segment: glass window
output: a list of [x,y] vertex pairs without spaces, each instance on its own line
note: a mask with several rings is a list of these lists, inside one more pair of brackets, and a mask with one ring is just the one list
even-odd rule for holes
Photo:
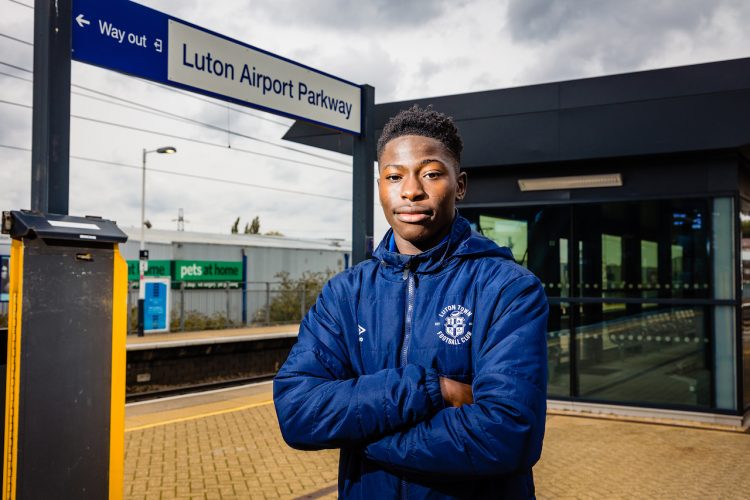
[[[577,398],[593,401],[729,409],[750,407],[750,202],[741,215],[742,235],[743,320],[742,352],[744,391],[742,404],[737,403],[736,307],[728,304],[695,304],[694,300],[730,300],[735,296],[736,210],[732,197],[694,199],[654,200],[533,207],[504,207],[461,209],[476,230],[513,251],[515,260],[539,276],[551,301],[547,338],[550,397]],[[680,299],[678,304],[659,304],[665,299]]]
[[[731,299],[735,297],[734,232],[734,223],[735,219],[733,198],[727,197],[712,199],[712,253],[713,275],[713,298],[718,299]],[[717,306],[714,310],[713,321],[714,343],[715,403],[718,408],[729,409],[737,409],[736,394],[736,357],[735,348],[736,332],[735,327],[736,323],[735,308],[731,306]]]
[[746,207],[743,202],[743,208],[740,214],[741,234],[741,261],[742,297],[742,353],[743,375],[743,404],[739,407],[750,408],[750,203]]
[[561,304],[559,305],[550,305],[547,337],[548,359],[548,396],[570,397],[570,304]]
[[709,298],[709,271],[708,250],[709,234],[705,223],[708,211],[707,200],[665,200],[582,205],[574,207],[574,229],[577,242],[578,259],[577,294],[584,297],[633,298]]
[[462,209],[461,213],[471,222],[474,229],[502,246],[510,248],[516,261],[531,270],[541,281],[549,297],[568,296],[570,292],[570,281],[568,261],[568,244],[570,236],[570,207],[506,207],[504,208],[472,209]]
[[579,396],[588,399],[635,403],[644,402],[707,407],[711,405],[711,380],[709,365],[711,351],[706,333],[706,309],[702,307],[672,307],[653,304],[579,304],[580,324],[576,326],[576,341]]

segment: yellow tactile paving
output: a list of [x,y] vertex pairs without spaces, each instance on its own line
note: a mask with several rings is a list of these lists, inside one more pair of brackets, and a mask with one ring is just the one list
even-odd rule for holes
[[[281,438],[271,400],[271,385],[266,384],[252,388],[222,392],[198,398],[178,398],[158,404],[128,407],[126,421],[125,497],[129,499],[161,498],[335,498],[338,451],[300,452],[288,448]],[[534,470],[538,497],[542,499],[652,499],[749,498],[750,487],[747,459],[750,454],[750,434],[559,415],[550,415],[542,459]]]
[[287,447],[281,438],[271,400],[271,384],[265,384],[256,388],[222,392],[198,398],[196,406],[191,406],[191,398],[178,398],[152,405],[128,406],[126,421],[125,496],[130,499],[153,498],[306,498],[335,498],[338,454],[335,450],[315,452],[298,452]]
[[265,384],[259,384],[253,388],[231,389],[219,392],[214,392],[206,396],[196,396],[166,399],[158,403],[149,403],[129,406],[127,411],[126,426],[126,433],[147,426],[157,425],[203,417],[228,411],[236,411],[253,407],[264,404],[270,404],[272,399],[270,382]]

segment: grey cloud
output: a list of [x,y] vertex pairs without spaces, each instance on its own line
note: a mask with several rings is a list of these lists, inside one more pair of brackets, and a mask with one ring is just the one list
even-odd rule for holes
[[270,19],[277,23],[303,24],[307,26],[314,25],[351,31],[365,28],[378,30],[408,26],[419,26],[441,16],[452,3],[445,0],[414,0],[405,2],[400,0],[378,0],[355,2],[348,0],[310,0],[303,2],[292,0],[279,0],[275,2],[262,2],[253,6]]
[[369,84],[374,86],[376,90],[376,102],[383,102],[395,99],[397,94],[397,86],[400,82],[401,70],[401,64],[396,57],[375,41],[352,48],[344,58],[336,53],[319,54],[313,49],[296,51],[294,55],[297,60],[305,60],[316,59],[316,67],[325,68],[326,72],[336,75],[358,84]]
[[549,41],[568,34],[575,34],[584,31],[616,40],[625,45],[631,40],[617,37],[632,31],[652,33],[657,36],[669,30],[690,31],[706,19],[719,7],[720,3],[702,0],[635,0],[624,2],[606,2],[598,0],[582,0],[574,2],[555,0],[510,0],[508,7],[508,24],[512,36],[518,41],[541,42]]
[[510,0],[507,13],[507,25],[512,39],[517,42],[540,48],[538,62],[525,75],[527,81],[543,81],[564,79],[583,76],[595,72],[613,73],[641,69],[656,54],[661,53],[676,36],[683,36],[688,44],[696,33],[707,30],[719,9],[745,10],[747,15],[747,4],[736,0],[717,2],[701,0],[640,0],[613,2],[590,0],[567,2],[551,0]]

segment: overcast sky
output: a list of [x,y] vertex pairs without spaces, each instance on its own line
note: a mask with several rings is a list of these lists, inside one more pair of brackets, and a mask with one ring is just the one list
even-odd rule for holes
[[[369,83],[376,88],[376,102],[382,102],[494,89],[750,56],[750,2],[739,0],[455,0],[451,1],[341,0],[145,0],[138,3],[357,83]],[[175,229],[178,208],[184,208],[187,231],[227,233],[237,215],[244,223],[259,215],[262,232],[277,230],[289,236],[309,238],[350,238],[351,218],[351,158],[308,148],[280,140],[292,120],[210,99],[167,90],[135,78],[75,62],[72,66],[71,155],[70,214],[94,214],[115,220],[123,226],[138,226],[140,215],[140,151],[173,144],[179,150],[176,155],[148,155],[146,216],[156,228]],[[0,102],[0,209],[28,208],[30,204],[30,152],[5,147],[31,147],[31,109]],[[33,42],[33,19],[32,0],[0,0],[0,34]],[[31,46],[0,36],[0,61],[29,69],[34,65]],[[0,101],[31,105],[32,83],[0,74]],[[114,100],[86,88],[161,110],[169,114],[160,116],[108,103]],[[29,80],[32,75],[0,64],[0,71]],[[387,227],[376,205],[376,240]],[[262,189],[248,184],[321,195],[312,196]],[[251,140],[248,136],[310,153],[305,154]],[[156,170],[224,180],[220,182],[160,172]],[[151,133],[106,124],[101,121],[155,131]],[[174,120],[176,115],[193,121]]]

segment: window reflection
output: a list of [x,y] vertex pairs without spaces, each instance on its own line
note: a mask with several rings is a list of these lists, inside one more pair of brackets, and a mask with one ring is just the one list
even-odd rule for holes
[[741,231],[741,266],[742,270],[741,274],[742,284],[742,353],[743,375],[743,404],[740,406],[745,409],[750,407],[750,207],[743,207],[740,217]]
[[578,206],[574,208],[574,219],[579,265],[577,292],[580,296],[618,298],[622,297],[645,298],[703,298],[709,296],[708,247],[708,233],[704,222],[707,211],[707,200],[662,200],[658,201],[625,202]]
[[649,402],[696,406],[711,406],[710,374],[707,361],[710,354],[709,341],[705,334],[705,309],[700,307],[670,307],[653,304],[580,304],[580,325],[576,329],[578,380],[580,396],[591,399],[627,402]]
[[566,304],[550,305],[547,338],[548,358],[548,396],[569,397],[570,395],[570,305]]
[[516,262],[530,269],[541,281],[548,295],[552,297],[568,296],[570,292],[570,282],[568,258],[570,231],[570,209],[566,207],[516,207],[514,208],[462,209],[462,214],[470,220],[474,229],[500,245],[510,248]]

